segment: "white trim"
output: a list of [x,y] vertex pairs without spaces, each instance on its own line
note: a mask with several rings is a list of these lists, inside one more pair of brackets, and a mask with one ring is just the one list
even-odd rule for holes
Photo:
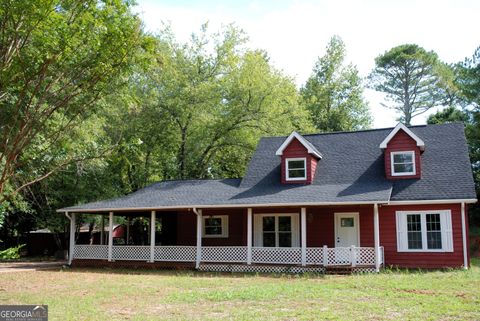
[[[206,215],[202,216],[202,218],[203,222],[202,223],[202,237],[205,238],[228,238],[229,236],[229,231],[228,226],[229,228],[228,219],[228,215]],[[205,220],[209,218],[220,218],[221,222],[222,234],[217,235],[211,234],[206,235],[206,225]]]
[[386,204],[383,205],[385,206],[402,205],[419,205],[440,204],[447,204],[468,203],[475,203],[479,200],[475,199],[445,199],[441,200],[419,200],[397,201],[391,201]]
[[463,251],[464,265],[464,269],[468,269],[468,259],[467,244],[466,225],[466,214],[467,212],[465,208],[465,203],[461,203],[461,214],[462,234],[462,245]]
[[303,137],[295,131],[293,131],[277,150],[275,154],[279,156],[283,155],[283,152],[285,148],[289,145],[291,141],[295,138],[306,148],[308,153],[313,155],[321,159],[322,157],[323,156],[311,148],[311,143],[310,143]]
[[[454,252],[453,243],[453,228],[451,220],[451,209],[445,209],[443,210],[427,210],[417,211],[413,210],[409,211],[396,211],[396,224],[397,246],[397,252],[434,252],[432,253]],[[427,239],[426,216],[428,214],[439,214],[440,216],[442,249],[428,249]],[[408,232],[406,220],[407,215],[412,215],[417,214],[421,216],[421,225],[422,249],[408,249],[408,237],[407,232]]]
[[396,201],[360,201],[338,202],[310,202],[288,203],[262,203],[254,204],[250,203],[244,204],[227,204],[219,205],[215,204],[189,205],[166,206],[148,207],[136,207],[114,208],[82,209],[69,209],[65,210],[61,209],[55,211],[58,213],[72,212],[79,213],[93,213],[98,214],[102,212],[114,211],[118,212],[127,211],[141,211],[162,210],[180,209],[203,208],[229,208],[262,207],[290,207],[313,206],[347,205],[366,205],[381,204],[385,206],[394,205],[410,205],[433,204],[454,204],[463,202],[467,204],[476,203],[478,199],[444,199],[438,200],[418,200]]
[[[286,181],[302,181],[307,179],[307,161],[305,157],[298,157],[296,158],[286,158],[285,161],[285,177]],[[289,162],[292,161],[303,161],[304,165],[303,169],[304,171],[304,176],[302,177],[291,177],[289,176],[289,172],[290,168],[289,167]],[[295,168],[292,170],[301,170],[301,168]]]
[[[335,233],[334,237],[335,237],[334,241],[335,247],[339,247],[337,246],[338,240],[338,230],[337,232],[339,220],[338,219],[342,216],[346,216],[346,215],[355,217],[354,218],[354,225],[356,226],[357,234],[357,243],[356,247],[360,247],[360,225],[359,212],[335,212],[334,215],[334,222],[335,220],[334,227]],[[347,246],[348,247],[351,245]]]
[[404,125],[402,123],[398,123],[396,126],[389,134],[381,143],[379,146],[382,149],[386,149],[388,144],[392,138],[396,135],[399,130],[402,130],[413,139],[416,141],[416,145],[423,151],[425,148],[425,143],[416,135],[409,129]]
[[[396,151],[390,153],[391,167],[391,175],[394,176],[409,176],[416,175],[416,170],[415,151]],[[394,164],[395,166],[394,160],[394,156],[400,154],[410,154],[412,157],[413,171],[411,172],[402,172],[396,173],[394,169]]]
[[[275,233],[276,239],[275,244],[278,244],[278,217],[291,217],[291,248],[299,247],[300,243],[299,236],[299,223],[298,225],[299,213],[263,213],[261,214],[254,214],[256,224],[254,224],[254,247],[264,247],[263,242],[263,217],[274,216],[275,218]],[[272,248],[279,248],[276,246]]]
[[[113,210],[117,212],[124,211],[142,211],[159,210],[166,209],[164,210],[179,209],[204,208],[234,208],[257,207],[291,207],[331,205],[372,205],[376,203],[388,204],[388,200],[383,201],[362,201],[354,202],[356,201],[346,202],[311,202],[289,203],[262,203],[254,204],[250,203],[242,204],[226,204],[220,205],[214,204],[192,205],[165,206],[149,207],[136,207],[114,208],[83,209],[77,209],[57,210],[58,213],[70,212],[83,213],[94,213],[107,212]],[[459,204],[459,199],[454,202]]]

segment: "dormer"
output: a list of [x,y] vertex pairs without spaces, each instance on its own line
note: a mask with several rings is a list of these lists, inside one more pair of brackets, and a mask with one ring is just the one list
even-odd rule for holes
[[416,179],[421,178],[421,155],[425,149],[425,145],[423,141],[408,128],[404,124],[399,123],[382,142],[379,147],[384,151],[385,174],[387,179]]
[[319,151],[306,139],[295,131],[283,142],[276,152],[276,155],[281,157],[281,180],[282,184],[311,184],[314,178],[315,172],[318,162],[322,157]]

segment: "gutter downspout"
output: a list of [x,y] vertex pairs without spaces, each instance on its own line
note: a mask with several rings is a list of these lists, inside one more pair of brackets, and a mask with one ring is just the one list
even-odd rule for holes
[[196,230],[197,236],[197,240],[196,257],[196,261],[195,268],[198,269],[200,265],[201,257],[201,253],[202,247],[201,249],[202,241],[202,210],[200,209],[197,210],[197,208],[192,208],[192,211],[196,214],[197,218],[197,232]]

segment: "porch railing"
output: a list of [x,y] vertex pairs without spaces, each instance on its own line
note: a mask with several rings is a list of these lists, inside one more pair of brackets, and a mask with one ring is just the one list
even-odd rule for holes
[[[330,248],[325,247],[306,247],[306,264],[321,266],[343,265],[360,266],[375,266],[375,249],[371,247],[342,247]],[[251,260],[252,264],[291,264],[298,265],[302,263],[302,249],[298,247],[285,248],[252,247]],[[246,263],[248,258],[248,248],[244,246],[203,246],[201,250],[201,262],[218,263]],[[197,246],[154,246],[154,261],[167,262],[196,262]],[[151,246],[123,246],[112,246],[112,260],[126,260],[149,261],[151,257]],[[74,259],[108,259],[108,245],[74,245]],[[380,263],[383,264],[383,247],[380,247]]]

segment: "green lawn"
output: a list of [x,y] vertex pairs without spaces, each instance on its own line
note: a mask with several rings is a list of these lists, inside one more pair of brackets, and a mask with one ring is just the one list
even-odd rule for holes
[[472,269],[468,271],[458,270],[443,272],[410,272],[386,271],[380,274],[344,276],[283,276],[238,274],[218,274],[187,272],[161,272],[90,270],[75,269],[70,270],[0,273],[0,304],[48,304],[50,320],[111,320],[124,319],[145,320],[160,319],[185,320],[190,319],[213,320],[224,319],[247,320],[311,320],[315,319],[336,320],[480,320],[480,261],[476,260]]

